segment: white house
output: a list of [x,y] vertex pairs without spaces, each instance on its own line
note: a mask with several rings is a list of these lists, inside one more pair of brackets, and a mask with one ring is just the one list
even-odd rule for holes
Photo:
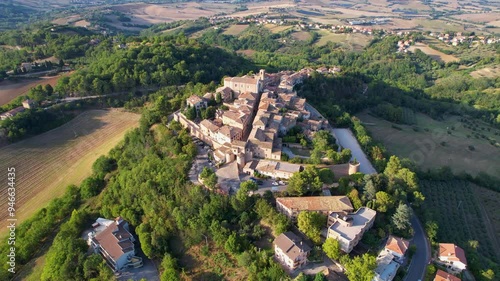
[[439,243],[439,250],[438,259],[443,263],[450,266],[455,270],[460,271],[464,270],[467,266],[467,262],[464,250],[454,244],[448,243]]
[[121,217],[118,217],[114,220],[110,220],[99,218],[96,221],[93,225],[93,230],[88,235],[88,244],[93,247],[95,253],[100,253],[107,261],[113,270],[117,271],[129,266],[139,267],[142,266],[142,259],[135,256],[134,242],[135,240],[133,236],[129,231],[128,222],[124,221]]
[[384,250],[389,253],[393,255],[398,261],[402,261],[409,246],[409,241],[395,236],[390,235],[386,243]]
[[376,216],[376,211],[366,207],[360,207],[356,213],[351,214],[331,213],[328,219],[331,224],[328,229],[328,238],[336,239],[340,244],[341,250],[349,254],[362,238],[363,234],[372,227]]
[[302,242],[300,238],[291,232],[285,232],[280,235],[275,239],[274,243],[275,247],[275,256],[283,265],[292,270],[299,268],[307,264],[307,258],[311,250],[311,248],[306,244]]

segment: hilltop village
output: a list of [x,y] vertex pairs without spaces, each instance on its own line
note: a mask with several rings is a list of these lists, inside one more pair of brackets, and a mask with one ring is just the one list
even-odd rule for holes
[[[190,133],[214,148],[213,157],[218,164],[228,163],[236,161],[240,170],[251,174],[258,166],[260,173],[276,178],[288,178],[295,172],[300,171],[301,165],[281,162],[283,143],[281,137],[296,126],[300,126],[304,134],[311,139],[316,131],[329,128],[328,121],[320,116],[313,116],[304,98],[300,98],[293,89],[295,85],[299,84],[314,71],[321,73],[335,73],[339,68],[322,68],[315,70],[308,68],[297,72],[285,71],[270,74],[261,69],[257,75],[246,75],[242,77],[224,77],[224,84],[213,93],[207,93],[202,97],[194,95],[187,99],[186,107],[195,109],[197,118],[191,122],[181,111],[174,114],[174,119],[189,129]],[[216,111],[213,120],[199,118],[201,110],[207,108],[209,101],[215,99],[221,99],[223,103]]]

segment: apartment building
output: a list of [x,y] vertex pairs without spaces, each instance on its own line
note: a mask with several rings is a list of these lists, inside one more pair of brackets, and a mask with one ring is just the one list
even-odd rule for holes
[[352,214],[332,213],[330,214],[328,220],[329,224],[328,233],[328,238],[333,238],[339,241],[342,251],[349,254],[362,238],[363,234],[372,227],[376,216],[376,211],[366,207],[362,207]]

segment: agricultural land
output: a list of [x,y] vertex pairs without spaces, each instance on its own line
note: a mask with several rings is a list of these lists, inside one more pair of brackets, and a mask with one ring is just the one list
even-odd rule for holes
[[54,87],[59,79],[64,75],[69,75],[64,73],[63,75],[51,77],[44,77],[36,79],[23,80],[15,81],[3,80],[5,81],[0,81],[0,106],[4,105],[4,104],[8,103],[17,97],[23,95],[27,94],[30,89],[40,85],[45,86],[43,85],[49,84]]
[[464,248],[469,247],[469,241],[477,241],[479,245],[477,248],[480,258],[484,263],[486,259],[500,259],[498,250],[500,247],[497,241],[500,215],[496,208],[490,208],[493,203],[498,204],[498,196],[494,196],[485,207],[484,200],[478,193],[486,191],[490,191],[465,181],[457,181],[422,181],[420,185],[422,192],[426,198],[423,207],[428,213],[426,218],[434,220],[438,223],[439,227],[437,239],[440,241],[445,241],[457,244]]
[[[453,172],[466,172],[475,176],[480,172],[485,172],[493,176],[500,176],[500,158],[495,156],[500,152],[498,130],[481,123],[475,132],[466,124],[460,121],[461,117],[449,117],[442,121],[437,121],[423,114],[418,113],[413,117],[414,125],[395,124],[366,113],[357,116],[366,124],[366,127],[375,139],[383,143],[389,152],[401,157],[411,158],[422,169],[433,169],[449,165]],[[496,139],[494,145],[490,140]]]
[[[17,208],[16,213],[19,223],[46,205],[50,200],[63,194],[67,186],[71,184],[78,184],[84,179],[91,174],[91,165],[99,156],[104,155],[122,139],[127,130],[138,125],[139,115],[118,110],[91,110],[81,114],[71,121],[62,126],[38,136],[4,147],[0,149],[0,169],[5,170],[9,167],[16,167]],[[2,233],[6,230],[6,213],[2,213],[0,216]],[[0,176],[0,180],[6,182],[6,172]],[[1,201],[1,207],[6,208],[7,201]],[[2,189],[1,193],[4,198],[6,189]]]

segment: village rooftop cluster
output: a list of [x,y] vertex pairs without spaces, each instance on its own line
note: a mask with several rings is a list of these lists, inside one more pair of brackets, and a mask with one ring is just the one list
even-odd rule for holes
[[309,68],[301,70],[297,72],[285,71],[270,74],[261,69],[257,75],[246,75],[242,77],[224,77],[224,84],[213,93],[207,93],[202,97],[193,95],[186,100],[186,108],[195,108],[198,116],[202,110],[208,106],[208,102],[219,94],[224,104],[216,111],[214,120],[190,120],[181,112],[174,113],[174,119],[190,130],[191,135],[200,139],[214,148],[213,158],[217,163],[222,164],[236,161],[239,169],[250,174],[260,167],[259,172],[274,178],[289,178],[295,172],[299,171],[302,166],[295,164],[280,162],[283,147],[282,138],[290,129],[296,126],[302,127],[304,134],[312,139],[314,132],[324,129],[329,125],[327,120],[312,117],[305,99],[299,97],[293,88],[315,71],[322,73],[334,73],[341,70],[336,67],[329,68],[323,67],[316,70]]

